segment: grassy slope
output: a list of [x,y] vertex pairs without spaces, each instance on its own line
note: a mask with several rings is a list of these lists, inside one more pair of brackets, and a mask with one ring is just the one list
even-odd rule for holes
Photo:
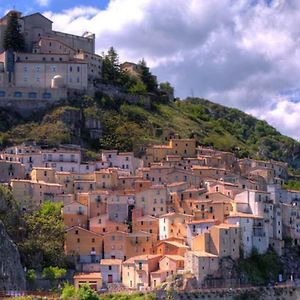
[[[71,105],[54,109],[38,119],[34,123],[21,120],[21,125],[16,125],[16,120],[3,124],[6,118],[0,118],[0,144],[2,136],[2,144],[13,143],[31,139],[50,144],[54,141],[61,142],[71,142],[78,139],[71,130],[70,124],[63,124],[59,117],[66,109],[80,110],[85,118],[91,114],[102,122],[104,129],[104,138],[100,141],[91,141],[87,135],[83,134],[81,140],[84,146],[97,150],[102,147],[107,148],[111,147],[123,150],[132,150],[135,144],[142,146],[150,143],[163,141],[159,128],[169,128],[183,137],[195,137],[200,144],[213,146],[219,150],[235,151],[240,157],[248,156],[266,159],[272,159],[289,162],[294,167],[300,167],[300,144],[294,140],[281,134],[265,122],[259,120],[236,109],[229,108],[201,99],[189,99],[168,104],[156,104],[150,109],[146,109],[142,106],[119,103],[106,107],[99,100],[87,102],[84,107],[79,102]],[[83,125],[82,132],[86,132]]]

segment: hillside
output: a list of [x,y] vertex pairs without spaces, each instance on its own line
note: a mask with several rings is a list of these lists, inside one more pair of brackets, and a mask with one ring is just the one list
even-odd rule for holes
[[103,148],[113,148],[128,151],[134,150],[137,154],[147,144],[157,142],[163,142],[163,129],[167,128],[183,137],[195,137],[201,145],[211,146],[221,150],[233,151],[240,157],[250,156],[256,158],[277,160],[287,162],[294,168],[300,168],[300,143],[290,138],[282,135],[275,129],[266,123],[236,109],[226,107],[203,99],[191,98],[182,101],[170,102],[153,99],[150,106],[145,104],[143,100],[135,104],[130,104],[125,101],[112,99],[107,96],[99,95],[94,99],[87,97],[79,100],[71,100],[38,115],[31,116],[30,121],[22,118],[11,112],[2,112],[0,116],[0,143],[2,147],[12,144],[35,139],[36,143],[52,145],[63,143],[77,143],[90,150],[88,153],[90,158],[94,157],[94,153]]

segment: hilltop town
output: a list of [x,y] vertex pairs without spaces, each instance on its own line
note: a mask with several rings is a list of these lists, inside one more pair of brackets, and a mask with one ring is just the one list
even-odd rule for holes
[[219,151],[209,148],[197,147],[195,140],[170,137],[168,144],[149,146],[143,158],[137,158],[131,153],[119,153],[114,150],[102,150],[100,161],[86,162],[81,161],[81,150],[74,148],[43,149],[36,146],[19,145],[5,149],[0,155],[1,182],[9,184],[15,198],[23,210],[36,209],[46,201],[63,203],[62,214],[66,232],[65,239],[65,254],[74,262],[79,273],[74,276],[75,284],[88,283],[98,290],[104,285],[119,283],[130,289],[140,289],[155,288],[162,285],[170,275],[190,273],[196,277],[199,288],[203,285],[208,275],[214,276],[218,273],[221,260],[226,257],[236,260],[249,257],[254,249],[260,254],[266,253],[270,248],[280,256],[283,252],[285,239],[290,239],[294,245],[299,245],[299,208],[297,204],[300,196],[300,192],[287,190],[282,188],[288,177],[287,164],[274,161],[260,161],[252,159],[237,159],[232,153]]
[[[236,287],[253,284],[253,278],[238,266],[255,257],[271,256],[275,265],[269,265],[274,273],[258,279],[264,284],[280,281],[294,281],[298,271],[295,266],[291,267],[288,252],[300,246],[300,192],[285,187],[289,180],[289,165],[285,162],[249,158],[246,152],[240,154],[236,148],[230,147],[235,151],[223,151],[201,144],[188,129],[186,136],[181,136],[169,128],[155,128],[160,134],[161,144],[153,141],[141,146],[139,151],[119,151],[108,143],[105,149],[97,150],[93,159],[87,156],[84,147],[70,143],[55,146],[31,141],[2,146],[0,153],[0,182],[5,194],[0,189],[0,218],[3,212],[2,198],[11,196],[22,216],[36,216],[48,204],[58,205],[61,210],[56,218],[63,227],[63,244],[54,249],[58,256],[60,246],[64,250],[63,258],[67,271],[62,277],[73,284],[77,290],[86,284],[96,291],[143,291],[166,290],[171,286],[183,290],[228,286]],[[26,16],[16,11],[10,11],[0,21],[0,42],[3,38],[11,15],[17,19],[24,39],[24,48],[22,52],[8,50],[0,43],[0,107],[13,107],[20,113],[28,114],[44,103],[52,105],[71,98],[82,102],[85,95],[93,97],[99,92],[126,98],[126,104],[136,104],[142,94],[143,108],[151,106],[149,87],[140,87],[139,79],[134,85],[140,88],[138,96],[131,88],[132,94],[103,82],[103,57],[95,53],[95,35],[87,32],[80,36],[54,31],[51,20],[38,13]],[[12,280],[4,280],[14,276],[13,268],[0,259],[0,290],[24,289],[24,284],[18,285]],[[119,65],[123,73],[136,79],[141,77],[141,66],[130,61]],[[91,138],[102,139],[102,124],[94,117],[86,120]],[[27,236],[15,223],[9,232],[18,236],[11,236],[12,240],[23,241]],[[174,101],[173,90],[160,87],[154,92],[167,97],[167,101]],[[157,79],[152,73],[147,73],[150,87]],[[7,239],[0,221],[0,238]],[[4,216],[9,215],[14,209],[8,204]],[[213,110],[208,110],[201,115],[205,119]],[[23,273],[22,266],[18,263],[18,274]],[[79,135],[80,130],[73,127],[74,135]],[[35,259],[44,260],[38,257],[27,257],[31,262]],[[28,279],[31,270],[25,270]],[[49,233],[49,243],[53,236]]]

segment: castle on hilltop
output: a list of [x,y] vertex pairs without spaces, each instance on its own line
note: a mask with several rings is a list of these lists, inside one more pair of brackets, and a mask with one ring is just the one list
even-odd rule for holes
[[[102,57],[95,53],[95,35],[87,31],[81,36],[55,31],[52,28],[52,21],[39,13],[24,16],[18,11],[12,10],[0,19],[0,104],[3,108],[3,103],[14,102],[14,100],[40,100],[48,102],[53,102],[64,99],[75,93],[88,93],[92,90],[95,79],[100,79],[102,75]],[[25,45],[24,51],[13,53],[4,49],[3,42],[4,35],[9,19],[13,13],[16,15],[20,26],[20,31],[24,37]]]

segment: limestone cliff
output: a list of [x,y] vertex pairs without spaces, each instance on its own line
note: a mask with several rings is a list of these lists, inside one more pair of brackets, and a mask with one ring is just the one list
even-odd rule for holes
[[24,271],[20,261],[20,256],[17,248],[6,232],[3,224],[0,220],[0,290],[25,290],[26,284]]

